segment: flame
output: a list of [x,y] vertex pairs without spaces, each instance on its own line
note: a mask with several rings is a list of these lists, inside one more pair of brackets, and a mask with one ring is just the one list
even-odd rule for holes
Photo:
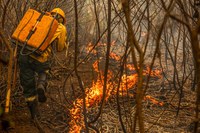
[[[70,111],[70,113],[72,120],[69,124],[70,124],[70,133],[78,133],[82,130],[80,129],[84,129],[84,122],[82,114],[83,110],[82,107],[83,103],[83,99],[78,99],[73,103],[73,107]],[[95,105],[95,104],[99,104],[102,98],[103,94],[103,79],[99,78],[98,78],[96,82],[93,82],[92,87],[90,88],[86,88],[85,92],[86,96],[85,98],[86,102],[86,108],[88,108]],[[98,67],[98,61],[95,61],[95,63],[93,65],[95,71],[99,72]],[[111,93],[111,89],[107,89],[106,94],[106,100],[107,100]],[[111,76],[112,74],[110,70],[108,73],[108,80],[110,80],[112,76]],[[107,83],[107,88],[110,88],[112,84],[111,82],[109,83]],[[99,76],[100,77],[102,77],[102,73],[100,73]]]
[[147,97],[146,95],[144,99],[147,100],[145,99],[151,100],[151,102],[158,105],[163,106],[165,104],[162,102],[160,102],[151,96],[149,95],[147,95]]
[[161,78],[162,78],[162,76],[161,71],[157,69],[153,70],[150,69],[150,67],[147,67],[145,71],[144,69],[144,73],[149,74],[150,72],[151,71],[150,77],[151,76]]
[[86,51],[88,54],[91,50],[91,53],[96,55],[97,53],[97,52],[94,48],[93,50],[94,45],[91,43],[89,43],[86,47]]
[[126,64],[126,67],[130,70],[134,71],[135,69],[135,67],[134,66],[130,64]]
[[[86,47],[87,48],[85,48],[87,53],[92,52],[90,53],[96,55],[97,54],[97,50],[94,49],[94,45],[90,42]],[[122,58],[121,57],[113,52],[110,53],[110,58],[115,59],[117,61],[118,61]],[[98,42],[97,47],[101,47],[102,46],[104,47],[108,44],[104,43],[99,43]],[[111,41],[111,46],[114,46],[115,45],[115,41],[113,41],[112,43]]]
[[[99,62],[98,60],[93,63],[93,67],[96,72],[98,72],[98,77],[96,81],[93,81],[92,85],[90,88],[86,88],[85,91],[85,98],[86,106],[87,110],[92,107],[99,104],[101,102],[103,94],[103,90],[104,82],[103,72],[100,71],[98,66]],[[70,110],[70,114],[71,120],[69,123],[70,131],[68,132],[73,133],[78,133],[85,128],[84,121],[84,117],[82,113],[83,111],[83,99],[76,99],[73,104],[73,108]],[[129,90],[133,88],[136,84],[137,83],[138,75],[135,73],[131,74],[133,75],[128,75],[124,74],[121,78],[121,81],[119,91],[120,91],[119,95],[123,96],[123,95],[127,94],[127,90]],[[107,74],[108,81],[106,85],[107,88],[106,93],[106,102],[112,93],[113,96],[114,95],[116,95],[117,91],[117,82],[112,81],[113,77],[113,75],[111,71],[108,71],[108,76]],[[146,100],[150,100],[153,103],[158,105],[163,106],[164,103],[157,100],[149,95],[147,95],[143,98]],[[153,70],[150,75],[152,76],[161,77],[161,72],[158,70]],[[113,53],[110,54],[110,55],[113,59],[118,60],[120,60],[121,57]],[[132,64],[127,64],[126,67],[130,70],[135,70],[135,69]],[[143,74],[146,75],[150,72],[150,68],[148,66],[147,68]],[[134,96],[134,94],[130,94],[129,96]],[[91,45],[92,44],[88,45],[91,46]]]
[[116,53],[111,52],[110,55],[111,58],[116,60],[117,61],[118,61],[122,58],[120,56],[115,54]]
[[93,63],[93,67],[96,72],[99,72],[98,64],[98,60]]

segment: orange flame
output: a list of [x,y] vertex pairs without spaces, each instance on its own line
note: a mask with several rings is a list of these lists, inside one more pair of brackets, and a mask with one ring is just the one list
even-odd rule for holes
[[[93,81],[92,86],[91,88],[86,88],[85,91],[85,95],[86,107],[87,109],[95,105],[97,105],[101,102],[103,94],[103,85],[104,77],[101,75],[103,75],[101,71],[99,71],[98,64],[100,62],[96,61],[95,61],[93,65],[94,70],[97,72],[98,72],[98,79],[95,81]],[[82,113],[83,111],[83,99],[78,99],[73,103],[73,107],[70,111],[70,114],[71,120],[69,124],[70,126],[70,133],[78,133],[85,128],[84,121],[84,117]],[[131,75],[126,75],[124,74],[121,78],[120,89],[119,87],[120,95],[126,94],[122,92],[124,92],[134,87],[137,82],[138,77],[136,73]],[[113,75],[111,71],[108,71],[108,75],[107,76],[108,78],[106,86],[107,87],[106,94],[106,100],[108,100],[108,99],[111,94],[114,95],[117,93],[117,88],[113,88],[117,86],[117,83],[111,81],[112,78],[113,80]],[[143,98],[146,100],[150,100],[152,103],[157,104],[161,106],[163,106],[164,102],[160,102],[154,98],[148,95]],[[150,75],[152,76],[161,77],[161,74],[159,70],[153,70]],[[111,57],[116,60],[120,60],[120,57],[113,53],[111,53]],[[134,66],[129,64],[125,66],[130,70],[135,70]],[[144,71],[144,75],[148,74],[150,72],[150,68],[148,67],[147,66],[147,70]]]
[[126,67],[130,70],[135,70],[135,67],[133,65],[129,64],[127,64]]
[[90,43],[86,46],[86,50],[88,54],[90,50],[91,52],[91,53],[96,55],[97,53],[97,52],[94,48],[93,50],[94,45],[91,43]]
[[[84,129],[84,124],[83,120],[82,111],[83,99],[78,99],[72,104],[74,105],[72,109],[70,111],[71,116],[72,120],[69,124],[70,124],[70,133],[77,133],[81,131],[81,129]],[[103,78],[101,81],[100,78],[95,82],[93,82],[93,84],[91,88],[86,88],[85,92],[86,96],[85,98],[86,100],[86,108],[88,108],[96,104],[100,103],[101,99],[102,99],[103,91]],[[94,70],[98,72],[98,61],[94,61],[96,62],[93,64]],[[106,94],[106,101],[110,95],[111,91],[111,89],[107,89]],[[109,70],[108,76],[108,80],[110,80],[112,74]],[[110,88],[111,84],[112,86],[111,82],[109,83],[107,83],[107,88]],[[101,76],[102,74],[98,75]]]
[[110,55],[111,58],[116,60],[117,61],[118,61],[122,58],[120,56],[115,54],[116,53],[111,52]]
[[[94,49],[94,45],[90,42],[86,47],[87,48],[85,48],[87,53],[89,53],[91,51],[92,54],[96,55],[97,54],[97,50]],[[110,54],[110,58],[115,59],[117,61],[118,61],[122,58],[120,56],[112,52]],[[98,43],[97,45],[98,47],[102,46],[105,47],[106,45],[106,43],[101,44],[103,43]],[[115,41],[114,40],[111,44],[111,46],[115,45]]]
[[[162,75],[160,70],[156,69],[157,70],[151,70],[151,73],[150,76],[159,77],[157,78],[162,78]],[[150,72],[150,67],[147,67],[146,70],[143,71],[147,74],[149,74]]]
[[99,72],[98,64],[98,60],[93,63],[93,67],[96,72]]
[[165,104],[162,102],[160,102],[151,96],[147,95],[146,97],[145,95],[145,101],[146,99],[151,100],[151,102],[158,105],[163,106]]

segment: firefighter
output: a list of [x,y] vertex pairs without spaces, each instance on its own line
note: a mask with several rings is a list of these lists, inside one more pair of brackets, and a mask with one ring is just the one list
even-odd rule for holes
[[[47,98],[45,94],[47,85],[47,72],[49,71],[50,67],[50,58],[52,54],[53,46],[51,45],[55,46],[57,51],[63,51],[66,47],[66,33],[67,35],[66,27],[63,25],[66,23],[65,14],[62,9],[58,8],[56,8],[51,11],[51,15],[55,17],[59,24],[59,25],[51,41],[51,44],[45,52],[39,56],[34,54],[28,55],[20,55],[19,53],[19,59],[18,57],[20,72],[20,83],[23,88],[23,93],[31,114],[31,117],[34,121],[34,119],[39,117],[38,104],[38,100],[41,104],[42,103],[46,102]],[[37,74],[38,76],[35,75]]]

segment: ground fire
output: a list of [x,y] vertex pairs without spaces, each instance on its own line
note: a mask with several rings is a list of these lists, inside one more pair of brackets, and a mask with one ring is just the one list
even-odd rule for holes
[[[98,72],[98,77],[96,81],[93,81],[92,85],[90,88],[86,88],[85,91],[86,96],[85,98],[86,102],[86,106],[87,110],[90,108],[91,108],[100,103],[103,95],[103,81],[104,79],[102,71],[99,70],[98,65],[99,61],[95,61],[93,64],[93,67],[96,72]],[[71,120],[69,124],[70,124],[70,133],[78,133],[85,128],[84,121],[84,117],[82,113],[83,111],[83,99],[78,99],[73,103],[73,107],[70,111],[70,114]],[[126,75],[124,74],[121,78],[121,82],[119,90],[120,91],[119,95],[121,96],[126,95],[127,90],[133,89],[137,82],[137,74],[135,73],[130,75]],[[108,74],[108,75],[106,95],[106,101],[108,100],[111,95],[116,95],[117,91],[117,82],[113,82],[112,80],[114,75],[113,74],[110,70]],[[144,100],[148,100],[155,104],[162,106],[163,106],[164,103],[157,100],[149,95],[144,96]],[[161,72],[158,70],[153,70],[150,75],[156,77],[161,78]],[[112,58],[118,61],[120,58],[121,57],[115,54],[116,53],[111,53],[110,56],[110,58]],[[149,69],[148,67],[144,70],[143,75],[148,75],[150,71],[150,68]],[[133,66],[134,65],[129,64],[125,67],[130,70],[135,70]],[[90,48],[88,49],[91,49],[91,44],[87,46],[89,46]],[[95,53],[96,55],[96,52],[93,52],[93,54]],[[134,94],[130,95],[133,96],[134,96]]]

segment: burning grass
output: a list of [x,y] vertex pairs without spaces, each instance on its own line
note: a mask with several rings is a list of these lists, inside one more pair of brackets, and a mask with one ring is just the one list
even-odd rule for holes
[[[179,94],[171,88],[170,82],[164,82],[161,71],[154,66],[152,71],[150,75],[150,67],[144,67],[143,74],[145,80],[148,75],[152,76],[151,77],[147,92],[143,99],[145,130],[149,132],[171,132],[172,130],[178,132],[180,131],[185,133],[187,129],[187,122],[182,120],[191,121],[192,112],[194,112],[194,105],[191,104],[186,107],[191,109],[186,111],[181,106],[180,115],[185,117],[179,117],[176,113],[178,109]],[[112,62],[112,66],[110,66],[111,69],[109,70],[106,94],[106,104],[104,105],[103,112],[98,120],[93,124],[100,132],[107,133],[119,133],[123,132],[121,126],[119,119],[119,114],[117,104],[117,87],[119,80],[119,76],[117,79],[116,72],[117,67],[121,59],[121,56],[112,51],[110,54],[110,62]],[[133,132],[133,128],[135,115],[135,97],[137,85],[137,75],[134,66],[131,64],[125,64],[126,73],[121,77],[121,81],[119,91],[119,101],[121,112],[122,121],[128,133],[129,132]],[[98,60],[93,63],[93,69],[98,75],[96,79],[92,81],[92,85],[85,89],[86,98],[87,118],[88,121],[93,120],[99,110],[99,106],[101,102],[103,94],[103,79],[104,79],[102,71],[99,68],[100,64]],[[72,109],[70,111],[70,115],[71,121],[69,122],[70,126],[70,133],[76,133],[82,131],[84,132],[85,128],[83,117],[83,99],[78,98],[74,101]],[[91,50],[91,54],[96,56],[97,52],[101,61],[103,56],[101,54],[106,52],[104,51],[100,52],[103,48],[99,48],[98,50],[94,50],[91,43],[88,50]],[[187,94],[192,93],[186,87],[185,90]],[[182,99],[190,99],[189,95]],[[102,47],[105,45],[97,45]],[[94,130],[90,129],[90,133]],[[176,102],[173,104],[171,103]],[[138,129],[135,130],[138,131]]]
[[[93,65],[95,71],[99,73],[98,78],[96,81],[93,81],[92,85],[90,88],[86,88],[85,91],[86,96],[85,98],[86,102],[86,106],[87,110],[96,106],[98,106],[102,99],[103,93],[103,86],[104,78],[102,72],[99,70],[98,65],[98,61],[96,61]],[[84,121],[83,118],[84,118],[82,113],[83,111],[83,99],[76,99],[73,104],[73,108],[70,111],[71,120],[69,124],[70,124],[70,133],[77,133],[85,129]],[[122,96],[126,96],[133,97],[136,95],[133,93],[129,93],[130,90],[133,90],[137,82],[137,74],[135,73],[136,74],[128,75],[124,74],[121,78],[121,81],[119,91],[119,95]],[[117,81],[113,81],[114,75],[110,70],[107,76],[108,77],[108,81],[106,85],[107,90],[106,91],[106,101],[108,100],[110,96],[118,94],[117,93]],[[151,101],[152,103],[157,104],[161,106],[163,106],[164,103],[157,100],[149,95],[146,95],[144,99],[147,100]],[[156,71],[152,71],[151,76],[156,76],[161,77],[161,74],[159,70],[154,70]],[[151,70],[147,69],[144,72],[144,76],[146,76],[149,72]],[[129,68],[131,68],[131,70],[135,70],[134,69],[131,65],[128,65]],[[115,57],[117,56],[112,56]]]

